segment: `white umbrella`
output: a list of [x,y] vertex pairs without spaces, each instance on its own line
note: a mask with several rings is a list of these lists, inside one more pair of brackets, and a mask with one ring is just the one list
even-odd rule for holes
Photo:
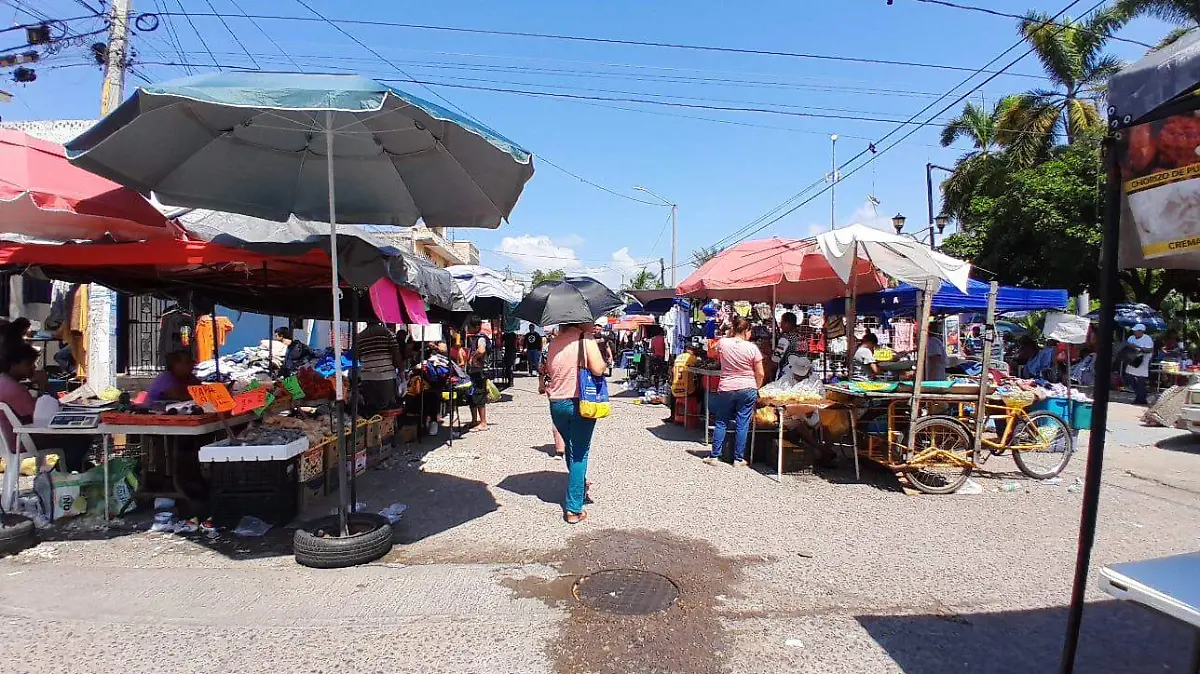
[[888,276],[917,287],[924,287],[928,281],[948,281],[961,291],[967,293],[971,265],[938,252],[914,239],[857,224],[833,230],[816,236],[820,248],[833,269],[843,281],[849,284],[855,258],[865,259]]

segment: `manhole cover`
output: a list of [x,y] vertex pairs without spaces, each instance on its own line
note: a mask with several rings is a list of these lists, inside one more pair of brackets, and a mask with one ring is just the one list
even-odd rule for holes
[[644,615],[668,609],[679,597],[679,588],[668,578],[659,574],[629,569],[602,570],[581,578],[574,584],[573,593],[578,600],[597,610],[624,615]]

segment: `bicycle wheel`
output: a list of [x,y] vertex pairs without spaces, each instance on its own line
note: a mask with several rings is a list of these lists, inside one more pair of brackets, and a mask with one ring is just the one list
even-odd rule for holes
[[1065,468],[1069,462],[1074,450],[1074,438],[1068,425],[1060,416],[1048,411],[1038,411],[1029,414],[1027,419],[1018,421],[1008,445],[1012,452],[1017,467],[1026,475],[1035,479],[1048,479],[1059,475]]
[[919,419],[913,427],[914,441],[914,451],[907,464],[907,475],[910,482],[920,491],[930,494],[949,494],[957,490],[967,479],[974,467],[971,437],[965,427],[953,417],[931,416]]

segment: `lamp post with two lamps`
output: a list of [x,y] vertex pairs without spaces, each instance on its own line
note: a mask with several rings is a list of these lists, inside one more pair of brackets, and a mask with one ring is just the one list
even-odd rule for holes
[[[951,218],[944,213],[938,215],[933,218],[933,224],[915,233],[909,233],[913,238],[917,238],[916,234],[929,231],[929,244],[931,248],[936,248],[937,245],[935,236],[943,233]],[[897,213],[892,219],[893,226],[897,234],[902,234],[906,219],[904,215]]]
[[672,288],[676,287],[677,251],[677,238],[678,234],[677,219],[678,205],[645,187],[640,185],[632,187],[634,190],[646,193],[656,198],[671,209],[671,222],[672,226],[670,282]]

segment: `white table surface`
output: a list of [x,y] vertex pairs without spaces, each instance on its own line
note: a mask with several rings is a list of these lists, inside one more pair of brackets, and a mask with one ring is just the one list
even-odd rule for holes
[[1140,561],[1121,563],[1103,567],[1099,574],[1099,584],[1102,590],[1117,598],[1142,604],[1200,629],[1200,552]]
[[[188,426],[162,425],[114,424],[100,424],[93,428],[56,428],[47,426],[25,425],[15,432],[33,435],[46,434],[81,435],[120,435],[195,436],[214,432],[224,429],[224,424],[220,421]],[[231,418],[226,421],[230,426],[246,423],[254,418],[253,413]]]

